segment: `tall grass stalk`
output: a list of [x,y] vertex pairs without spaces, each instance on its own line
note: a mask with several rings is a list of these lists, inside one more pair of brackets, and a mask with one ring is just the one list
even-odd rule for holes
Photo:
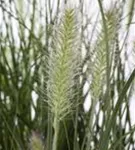
[[54,37],[53,42],[52,49],[49,55],[48,60],[49,58],[48,69],[48,81],[47,86],[48,104],[53,117],[54,138],[53,141],[53,150],[57,150],[57,145],[59,132],[60,124],[66,117],[72,113],[73,109],[73,102],[71,101],[73,97],[74,93],[74,91],[73,87],[75,83],[74,82],[74,78],[76,77],[79,65],[78,63],[77,65],[77,61],[79,54],[78,45],[77,29],[76,22],[75,13],[73,9],[66,9],[63,17],[61,23],[60,21],[60,26],[57,30]]

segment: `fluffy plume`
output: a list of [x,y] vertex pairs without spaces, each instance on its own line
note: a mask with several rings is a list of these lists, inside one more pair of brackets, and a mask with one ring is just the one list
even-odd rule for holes
[[47,90],[48,104],[51,114],[52,112],[53,119],[54,135],[53,150],[58,148],[57,147],[57,139],[59,128],[59,121],[63,120],[64,118],[72,112],[73,108],[73,101],[72,101],[75,91],[74,93],[75,78],[78,74],[79,68],[79,64],[78,62],[80,61],[79,56],[79,46],[77,32],[76,20],[74,10],[69,8],[65,10],[65,13],[61,21],[60,26],[57,30],[54,37],[51,51],[48,58],[48,77]]

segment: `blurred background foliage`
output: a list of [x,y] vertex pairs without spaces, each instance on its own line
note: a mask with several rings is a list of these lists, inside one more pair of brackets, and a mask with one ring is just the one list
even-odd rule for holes
[[[99,0],[85,1],[78,0],[70,3],[77,12],[77,19],[79,26],[78,33],[81,37],[81,43],[80,54],[82,55],[81,66],[81,72],[79,76],[75,81],[75,88],[78,94],[74,98],[79,104],[75,109],[71,117],[64,120],[60,125],[60,130],[58,138],[58,150],[135,150],[135,132],[133,121],[131,120],[130,101],[135,100],[133,96],[135,92],[134,86],[135,66],[135,40],[134,19],[135,0],[128,0],[110,1],[110,6],[106,6],[106,3]],[[39,145],[38,149],[52,150],[52,145],[54,132],[51,120],[51,116],[47,104],[43,99],[47,99],[47,95],[46,91],[47,87],[46,81],[48,80],[47,73],[47,63],[45,56],[49,55],[54,34],[54,32],[59,24],[61,16],[69,1],[65,0],[0,0],[0,150],[25,150],[29,149],[36,150],[36,141]],[[96,9],[91,9],[94,5]],[[80,81],[78,89],[78,79]]]

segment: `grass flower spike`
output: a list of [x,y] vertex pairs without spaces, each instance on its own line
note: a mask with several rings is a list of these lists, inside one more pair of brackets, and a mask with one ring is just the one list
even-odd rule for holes
[[48,104],[50,108],[50,110],[53,116],[53,124],[54,132],[53,150],[57,150],[57,140],[59,132],[59,122],[61,121],[68,115],[72,112],[73,108],[73,102],[70,100],[73,98],[74,92],[73,93],[74,89],[73,90],[75,76],[77,75],[78,69],[79,68],[77,60],[79,55],[78,50],[78,45],[77,40],[78,42],[75,14],[73,9],[66,9],[65,14],[62,20],[59,28],[56,32],[56,35],[54,39],[52,51],[51,52],[49,58],[48,69],[49,67],[48,78],[49,76],[47,91],[48,100]]

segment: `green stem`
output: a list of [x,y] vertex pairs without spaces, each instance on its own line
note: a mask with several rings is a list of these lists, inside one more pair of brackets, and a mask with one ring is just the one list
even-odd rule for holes
[[57,117],[55,117],[54,122],[54,132],[53,145],[53,149],[51,150],[57,150],[58,141],[59,127],[59,119],[58,121]]
[[102,150],[102,149],[106,150],[108,149],[109,137],[111,130],[115,123],[115,118],[116,120],[117,113],[123,101],[123,100],[125,97],[127,93],[127,92],[129,89],[131,85],[132,84],[135,77],[135,69],[134,69],[131,74],[128,80],[125,84],[121,92],[116,104],[112,114],[112,116],[108,116],[107,120],[106,131],[107,132],[102,132],[101,136],[101,140],[99,144],[100,149]]

